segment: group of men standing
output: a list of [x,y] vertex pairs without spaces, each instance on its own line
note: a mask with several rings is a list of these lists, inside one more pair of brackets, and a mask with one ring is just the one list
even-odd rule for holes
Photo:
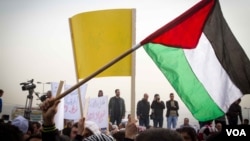
[[[176,128],[178,118],[179,114],[178,115],[179,106],[178,102],[175,100],[174,99],[174,94],[172,93],[170,93],[170,100],[166,101],[166,105],[161,99],[160,101],[160,95],[155,93],[153,102],[150,105],[150,102],[148,100],[148,95],[149,94],[145,93],[143,99],[138,102],[137,105],[137,111],[136,113],[139,120],[139,125],[142,126],[149,127],[149,120],[150,120],[148,115],[150,115],[150,117],[153,121],[153,126],[162,128],[163,124],[164,114],[163,112],[166,107],[167,109],[166,115],[167,121],[167,128],[171,129],[172,128]],[[149,114],[150,110],[151,107],[151,114]]]
[[[178,116],[179,116],[178,112],[179,108],[178,102],[174,99],[174,94],[170,92],[170,100],[166,101],[166,105],[163,101],[160,100],[160,96],[159,94],[155,94],[153,102],[151,104],[148,100],[149,96],[146,92],[140,101],[139,100],[137,104],[136,111],[137,118],[139,121],[139,125],[142,126],[149,127],[149,122],[150,108],[151,110],[151,115],[153,115],[152,119],[153,121],[153,126],[156,127],[162,127],[163,125],[163,112],[166,107],[167,109],[166,115],[167,119],[167,127],[170,128],[176,128]],[[125,112],[126,112],[124,99],[120,97],[120,90],[116,88],[115,92],[115,96],[111,97],[109,101],[109,110],[110,122],[113,124],[119,125],[121,122],[125,117]]]

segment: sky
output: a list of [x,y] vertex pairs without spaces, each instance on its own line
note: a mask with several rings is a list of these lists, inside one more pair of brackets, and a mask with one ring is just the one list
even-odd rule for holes
[[[20,83],[33,79],[36,85],[35,91],[42,93],[50,89],[50,85],[46,84],[37,84],[38,81],[43,83],[50,82],[58,82],[62,79],[67,84],[73,85],[77,83],[75,69],[69,25],[68,19],[73,16],[79,13],[97,10],[124,8],[136,8],[136,43],[138,43],[150,34],[173,19],[198,2],[200,0],[180,0],[176,1],[172,0],[145,0],[141,1],[129,0],[124,1],[110,0],[45,0],[41,1],[37,0],[0,0],[0,16],[1,20],[0,25],[0,89],[4,89],[5,93],[3,97],[4,105],[3,113],[10,113],[14,106],[24,106],[28,93],[27,91],[22,91]],[[149,101],[153,101],[153,95],[156,93],[160,94],[162,100],[165,101],[169,99],[169,93],[174,91],[165,78],[142,48],[135,51],[136,57],[135,68],[136,72],[135,79],[135,84],[136,102],[141,99],[144,93],[149,93]],[[242,46],[249,58],[250,56],[249,39],[250,27],[249,29],[250,21],[249,15],[250,11],[248,7],[250,2],[246,0],[220,0],[220,2],[223,14],[236,38]],[[89,97],[96,97],[99,89],[103,89],[104,95],[115,96],[114,89],[119,88],[121,92],[121,97],[125,98],[127,114],[130,110],[131,77],[106,77],[104,78],[95,78],[87,82],[88,86],[86,95]],[[176,94],[176,98],[180,103],[180,113],[179,122],[183,121],[184,116],[190,117],[192,123],[196,122],[186,107]],[[250,108],[250,96],[248,95],[242,98],[243,113],[245,118],[249,118],[249,111],[243,107]],[[33,107],[41,102],[34,96],[33,103]]]

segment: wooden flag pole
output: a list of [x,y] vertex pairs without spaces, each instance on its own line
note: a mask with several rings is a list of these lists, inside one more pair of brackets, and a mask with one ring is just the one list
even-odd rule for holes
[[81,117],[82,119],[84,115],[83,114],[84,110],[83,112],[82,98],[81,95],[81,91],[78,87],[78,96],[79,100],[80,112]]
[[56,97],[52,103],[57,100],[61,99],[62,98],[76,89],[82,85],[96,76],[102,72],[116,63],[122,59],[136,50],[141,47],[141,44],[138,44],[136,45],[116,58],[107,64],[102,67],[98,70],[76,84],[69,89],[65,91],[61,94]]
[[60,81],[57,91],[56,96],[57,98],[60,94],[61,93],[64,82],[65,81]]
[[88,107],[90,99],[89,97],[87,98],[85,98],[84,105],[84,109],[83,114],[81,118],[86,117],[88,112]]

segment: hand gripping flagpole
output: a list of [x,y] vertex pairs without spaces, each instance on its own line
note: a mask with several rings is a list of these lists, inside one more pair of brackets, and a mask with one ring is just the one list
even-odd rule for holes
[[119,56],[107,64],[102,67],[98,70],[87,77],[76,84],[69,89],[65,91],[61,94],[57,96],[56,97],[51,103],[50,105],[56,101],[59,100],[67,95],[79,87],[93,78],[99,74],[113,65],[122,59],[136,50],[141,47],[141,44],[138,44],[134,46],[130,49]]

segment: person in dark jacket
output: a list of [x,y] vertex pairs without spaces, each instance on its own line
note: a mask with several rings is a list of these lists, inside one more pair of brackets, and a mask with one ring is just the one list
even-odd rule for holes
[[226,114],[228,121],[229,125],[238,125],[238,116],[239,118],[241,123],[243,122],[242,111],[241,106],[239,105],[241,101],[241,99],[236,100],[233,104],[231,104],[227,113]]
[[149,126],[149,117],[150,107],[150,103],[148,101],[148,97],[149,97],[147,93],[145,93],[142,100],[140,100],[137,104],[137,117],[139,120],[139,125],[141,126],[145,126],[147,129]]
[[120,90],[118,89],[116,89],[115,92],[116,95],[110,99],[109,104],[109,111],[110,121],[112,124],[116,124],[118,126],[121,122],[124,117],[125,119],[125,111],[126,111],[125,107],[125,103],[124,99],[120,97]]
[[159,94],[155,94],[154,99],[151,105],[151,108],[154,116],[153,121],[153,125],[154,127],[158,127],[162,128],[163,124],[163,111],[165,108],[164,102],[160,100],[160,98]]
[[170,93],[170,100],[166,101],[167,113],[166,112],[167,124],[167,128],[169,129],[173,128],[175,129],[176,127],[179,114],[178,115],[179,106],[177,101],[175,100],[174,99],[174,94],[172,93]]

